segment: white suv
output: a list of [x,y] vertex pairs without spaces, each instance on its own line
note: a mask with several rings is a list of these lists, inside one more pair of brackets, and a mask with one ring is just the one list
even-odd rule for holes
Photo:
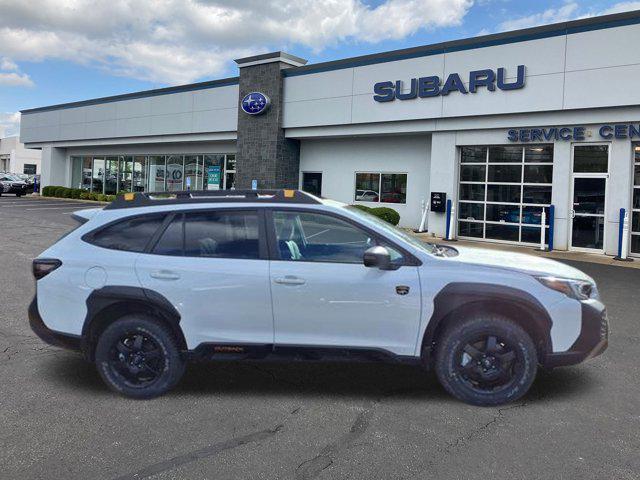
[[293,190],[255,191],[183,192],[163,197],[146,194],[125,194],[103,209],[81,210],[74,216],[83,223],[32,262],[38,290],[29,311],[32,330],[51,344],[80,350],[88,360],[94,361],[105,382],[113,389],[131,397],[150,398],[166,392],[180,380],[189,359],[259,359],[273,357],[318,360],[379,360],[420,364],[434,369],[446,390],[463,401],[479,405],[493,405],[515,400],[527,393],[538,368],[574,364],[601,353],[607,347],[608,327],[606,315],[593,280],[581,271],[547,259],[478,248],[439,246],[422,242],[400,230],[353,207]]

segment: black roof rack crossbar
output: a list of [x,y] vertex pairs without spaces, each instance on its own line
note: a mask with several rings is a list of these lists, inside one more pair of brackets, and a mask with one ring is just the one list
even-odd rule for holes
[[252,202],[299,204],[321,204],[320,199],[308,193],[298,190],[276,189],[262,190],[195,190],[168,192],[143,192],[127,193],[118,195],[115,201],[105,207],[105,210],[164,205],[199,203],[245,203]]

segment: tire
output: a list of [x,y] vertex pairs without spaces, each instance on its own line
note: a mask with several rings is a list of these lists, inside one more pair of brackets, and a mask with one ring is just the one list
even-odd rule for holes
[[185,362],[181,355],[175,336],[162,324],[149,316],[136,314],[123,317],[109,325],[99,336],[95,353],[96,366],[103,380],[112,390],[129,397],[139,399],[148,399],[160,396],[175,386],[181,378],[185,369]]
[[500,405],[518,400],[529,390],[536,376],[538,362],[536,348],[530,336],[519,326],[505,317],[491,314],[478,314],[453,323],[445,331],[437,342],[436,365],[436,373],[440,382],[447,391],[456,398],[472,405],[485,406]]

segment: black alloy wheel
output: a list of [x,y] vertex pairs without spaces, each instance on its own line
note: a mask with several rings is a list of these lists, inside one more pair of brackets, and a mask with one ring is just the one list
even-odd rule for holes
[[520,398],[529,390],[536,376],[538,364],[537,351],[533,341],[526,331],[513,321],[501,315],[479,312],[452,322],[438,338],[436,348],[435,370],[440,382],[448,392],[457,398],[470,404],[484,406],[498,405],[515,401]]
[[139,333],[126,333],[116,341],[110,351],[109,366],[113,374],[120,376],[123,382],[131,388],[145,388],[157,380],[164,369],[166,361],[160,346],[152,337]]
[[509,387],[518,376],[522,369],[523,363],[522,358],[518,358],[518,350],[506,340],[494,335],[481,335],[466,342],[458,351],[457,373],[467,384],[468,386],[481,392],[495,392]]
[[105,382],[110,388],[122,394],[133,398],[144,399],[156,397],[165,393],[178,383],[185,370],[185,361],[176,337],[168,326],[159,320],[144,314],[132,314],[121,318],[110,324],[99,336],[95,351],[95,360],[98,371]]

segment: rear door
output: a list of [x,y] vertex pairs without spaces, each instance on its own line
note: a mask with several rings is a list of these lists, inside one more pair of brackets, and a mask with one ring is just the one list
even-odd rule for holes
[[235,344],[273,344],[273,329],[266,243],[264,239],[264,225],[263,214],[255,210],[218,209],[192,211],[176,213],[168,223],[150,252],[141,254],[136,261],[136,271],[142,285],[163,295],[172,303],[181,315],[181,325],[190,350],[202,343]]
[[[384,350],[400,355],[414,355],[418,332],[421,307],[421,296],[418,269],[400,249],[382,241],[376,235],[346,220],[323,212],[284,209],[271,211],[269,224],[273,259],[270,270],[274,317],[276,346],[332,347],[349,347]],[[386,271],[363,266],[363,254],[366,249],[379,244],[388,248],[399,269]]]

